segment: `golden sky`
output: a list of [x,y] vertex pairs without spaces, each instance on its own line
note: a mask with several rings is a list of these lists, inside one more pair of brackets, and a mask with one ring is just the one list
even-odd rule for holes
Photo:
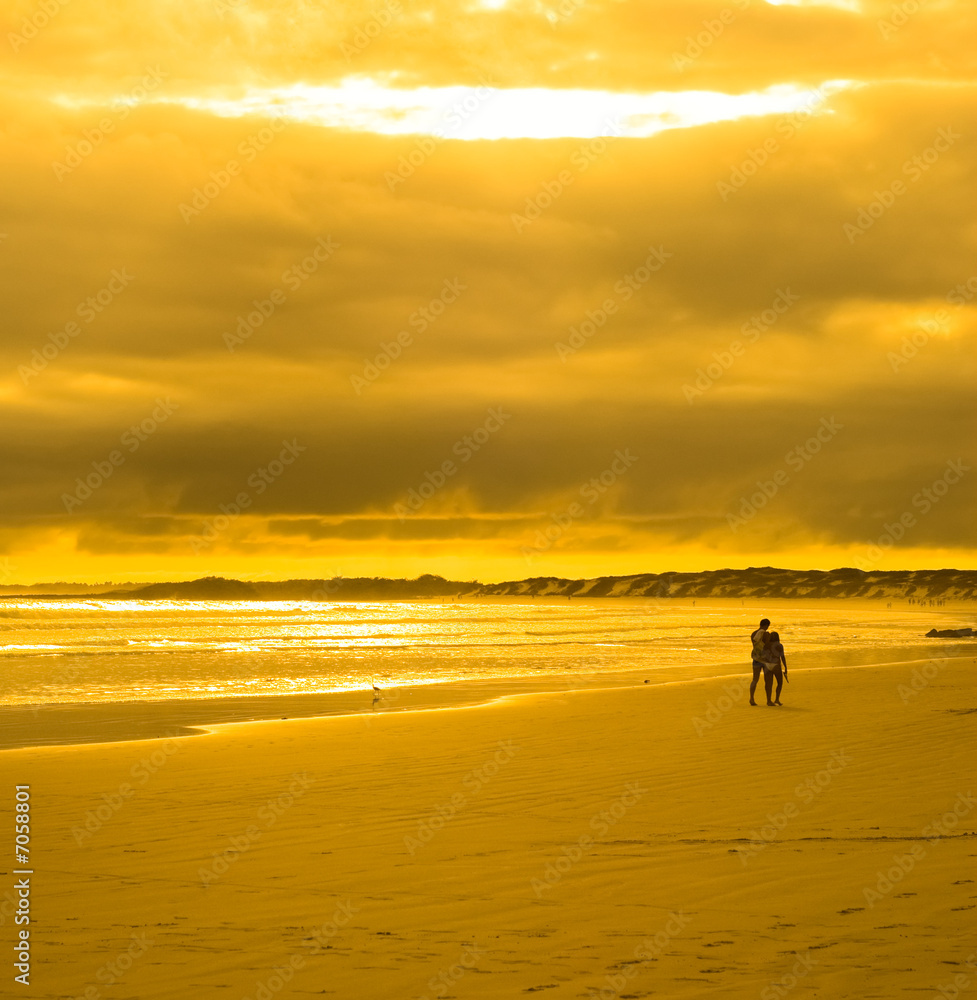
[[977,9],[969,0],[788,2],[549,0],[333,3],[232,0],[1,0],[0,10],[0,260],[3,286],[0,469],[0,581],[187,578],[212,573],[249,577],[438,574],[486,580],[774,565],[821,568],[974,567],[974,347],[977,319],[975,108]]

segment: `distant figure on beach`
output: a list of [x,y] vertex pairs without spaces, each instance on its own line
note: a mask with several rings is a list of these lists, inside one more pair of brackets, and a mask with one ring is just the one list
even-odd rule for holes
[[769,619],[764,618],[760,622],[758,629],[751,633],[753,678],[750,687],[750,699],[749,704],[755,706],[755,692],[763,668],[765,641],[767,630],[771,623]]
[[[765,638],[763,653],[764,657],[763,661],[764,681],[768,706],[781,706],[780,696],[784,681],[784,669],[786,669],[786,659],[783,646],[777,632],[768,632]],[[771,700],[773,681],[775,677],[777,681],[775,698]]]

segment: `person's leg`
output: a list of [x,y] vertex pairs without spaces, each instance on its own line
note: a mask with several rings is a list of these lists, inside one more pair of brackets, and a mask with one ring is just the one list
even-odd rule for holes
[[764,682],[767,701],[767,705],[772,705],[774,704],[771,697],[772,693],[774,675],[772,671],[764,669]]
[[756,705],[755,698],[755,693],[762,667],[754,661],[752,665],[753,669],[753,676],[749,691],[750,691],[750,705]]
[[784,682],[782,666],[778,665],[775,671],[775,675],[777,683],[774,701],[776,705],[781,705],[780,697]]

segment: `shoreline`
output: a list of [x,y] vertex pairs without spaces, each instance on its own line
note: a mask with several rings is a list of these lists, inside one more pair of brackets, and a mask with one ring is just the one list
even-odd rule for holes
[[[372,717],[482,706],[517,697],[661,687],[752,679],[751,669],[741,663],[719,663],[686,668],[654,667],[625,672],[512,677],[424,684],[387,689],[376,703],[369,704],[370,690],[297,694],[251,695],[235,698],[181,699],[150,701],[49,704],[34,706],[0,706],[0,752],[79,746],[89,746],[209,735],[228,725],[366,716]],[[920,665],[941,661],[977,661],[976,657],[948,655],[872,662],[807,665],[795,669],[795,677],[826,671]]]

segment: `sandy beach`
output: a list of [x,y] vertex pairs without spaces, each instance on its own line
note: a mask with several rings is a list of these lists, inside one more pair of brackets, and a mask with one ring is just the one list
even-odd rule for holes
[[[3,751],[4,788],[29,782],[33,813],[31,868],[31,997],[250,998],[326,996],[377,998],[510,997],[539,992],[556,997],[896,997],[972,989],[977,977],[974,864],[975,660],[969,657],[794,673],[782,709],[748,708],[743,677],[598,690],[519,694],[468,707],[224,725],[203,736]],[[4,948],[14,941],[12,875],[0,894]]]

